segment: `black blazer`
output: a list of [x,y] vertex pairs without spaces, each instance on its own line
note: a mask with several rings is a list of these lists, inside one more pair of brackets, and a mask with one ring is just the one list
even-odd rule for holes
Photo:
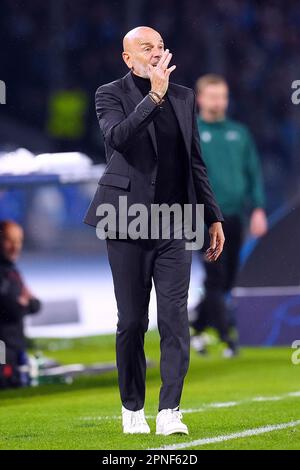
[[[148,95],[144,97],[136,86],[129,71],[125,76],[110,83],[100,86],[96,92],[96,111],[99,123],[104,139],[107,165],[103,174],[100,179],[94,196],[84,218],[84,222],[95,227],[100,219],[96,214],[97,206],[102,203],[112,203],[117,210],[119,204],[118,196],[127,195],[127,204],[144,203],[149,209],[154,200],[158,156],[154,125],[152,121],[160,106],[155,104]],[[196,118],[195,92],[190,88],[169,82],[168,95],[178,120],[186,148],[188,202],[192,204],[204,204],[204,218],[207,226],[216,221],[224,221],[222,214],[216,202],[209,183],[205,165],[201,155],[199,135]],[[193,220],[191,229],[195,230],[195,221]]]

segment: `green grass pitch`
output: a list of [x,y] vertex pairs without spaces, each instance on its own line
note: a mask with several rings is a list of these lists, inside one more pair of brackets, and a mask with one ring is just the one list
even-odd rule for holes
[[[300,425],[296,423],[283,429],[272,429],[257,435],[250,431],[250,435],[238,436],[244,431],[293,422],[300,420],[300,382],[300,366],[293,365],[291,361],[292,348],[243,348],[240,357],[229,360],[222,359],[220,345],[210,347],[210,356],[204,359],[191,350],[191,364],[185,383],[181,404],[184,414],[184,422],[189,426],[190,436],[176,435],[163,437],[155,435],[155,422],[160,384],[159,367],[159,337],[157,331],[149,331],[146,335],[146,353],[148,359],[154,361],[154,367],[148,368],[145,410],[151,430],[151,435],[123,435],[121,430],[120,403],[116,371],[93,377],[77,378],[72,385],[55,384],[20,390],[2,391],[0,395],[0,449],[100,449],[111,450],[160,448],[164,446],[183,445],[189,451],[198,449],[300,449]],[[45,354],[65,363],[80,363],[109,362],[115,360],[115,338],[111,335],[107,336],[68,340],[39,340],[39,346]],[[209,438],[214,439],[207,443],[198,440]]]

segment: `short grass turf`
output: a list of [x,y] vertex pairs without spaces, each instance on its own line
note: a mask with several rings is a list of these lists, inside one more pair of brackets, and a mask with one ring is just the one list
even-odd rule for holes
[[[193,413],[184,413],[184,421],[189,427],[190,435],[155,436],[155,423],[160,385],[159,364],[159,337],[157,331],[149,331],[146,335],[146,357],[155,364],[147,369],[147,384],[145,410],[151,430],[151,435],[123,435],[121,430],[120,403],[116,371],[93,377],[77,378],[72,385],[59,384],[45,385],[34,388],[0,392],[0,449],[79,449],[130,450],[155,448],[241,432],[245,430],[300,420],[300,396],[287,396],[288,393],[300,391],[300,366],[293,365],[291,361],[292,348],[243,348],[239,358],[228,360],[221,358],[221,345],[211,347],[209,356],[204,359],[191,350],[191,363],[185,383],[181,404],[182,409],[194,409]],[[74,363],[115,362],[115,337],[106,336],[68,340],[38,340],[37,345],[45,354],[65,364]],[[292,428],[207,445],[188,447],[188,451],[196,449],[300,449],[300,425]],[[279,400],[250,401],[257,397],[270,397],[279,396]],[[234,406],[210,406],[214,403],[237,402]]]

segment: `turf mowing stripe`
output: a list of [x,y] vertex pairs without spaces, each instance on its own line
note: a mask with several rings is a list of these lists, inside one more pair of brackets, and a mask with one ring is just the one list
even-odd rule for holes
[[[278,396],[259,396],[239,401],[237,401],[203,404],[200,408],[195,408],[181,409],[182,413],[187,413],[185,414],[202,412],[209,409],[217,409],[233,407],[238,406],[242,404],[257,402],[275,402],[280,401],[287,398],[296,398],[300,397],[300,390],[295,392],[291,392]],[[87,416],[81,417],[78,419],[85,420],[120,420],[122,416],[118,415],[111,416]],[[157,415],[146,415],[146,418],[150,419],[154,419]]]
[[273,425],[269,425],[257,428],[250,429],[243,431],[227,435],[222,435],[214,437],[208,438],[204,438],[188,442],[162,446],[163,447],[148,449],[149,450],[178,450],[190,447],[197,447],[236,439],[255,436],[262,434],[268,433],[289,428],[300,426],[300,420],[285,423]]

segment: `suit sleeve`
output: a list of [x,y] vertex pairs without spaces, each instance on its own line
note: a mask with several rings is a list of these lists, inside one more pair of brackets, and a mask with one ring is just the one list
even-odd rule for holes
[[193,99],[193,124],[192,135],[191,158],[193,178],[196,193],[197,203],[200,204],[204,204],[204,219],[205,223],[208,227],[213,223],[218,221],[223,222],[224,220],[223,216],[219,207],[217,204],[209,182],[206,166],[201,154],[200,141],[196,117],[196,103],[195,94],[193,91],[192,101]]
[[114,149],[122,153],[127,150],[135,136],[147,126],[151,121],[159,108],[159,106],[152,101],[149,95],[146,95],[130,114],[126,116],[120,99],[112,87],[108,87],[103,84],[96,92],[95,100],[96,104],[96,111],[100,128],[103,134],[105,141]]

